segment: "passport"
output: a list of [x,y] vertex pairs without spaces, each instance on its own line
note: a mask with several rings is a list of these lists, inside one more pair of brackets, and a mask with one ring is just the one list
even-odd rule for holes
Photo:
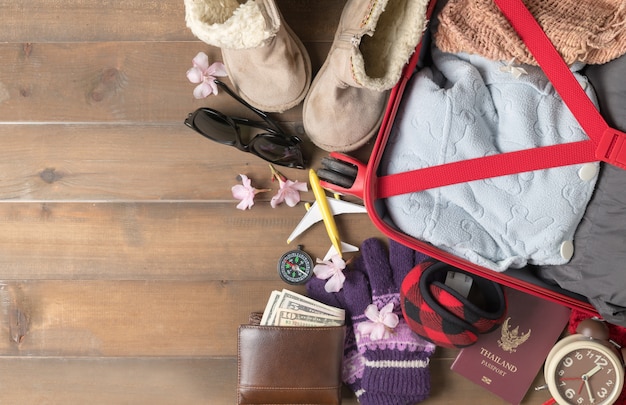
[[477,341],[474,345],[461,349],[451,367],[453,371],[495,394],[511,404],[520,404],[539,372],[549,352],[563,332],[568,322],[571,310],[564,306],[512,288],[504,287],[508,305],[507,314],[503,323],[499,328],[487,334],[480,335]]

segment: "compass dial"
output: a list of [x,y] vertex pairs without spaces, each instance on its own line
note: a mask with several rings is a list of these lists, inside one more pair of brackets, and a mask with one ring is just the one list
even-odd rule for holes
[[313,273],[313,262],[310,256],[305,252],[299,248],[298,249],[286,252],[280,259],[278,265],[278,273],[282,280],[289,284],[303,284],[310,279]]

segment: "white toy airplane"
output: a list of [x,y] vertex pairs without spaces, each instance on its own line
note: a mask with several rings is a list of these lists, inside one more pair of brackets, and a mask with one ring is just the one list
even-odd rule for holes
[[[306,213],[300,222],[288,238],[286,243],[289,243],[306,230],[316,223],[325,220],[316,195],[316,201],[308,208]],[[365,207],[361,205],[352,203],[336,198],[330,198],[325,196],[329,211],[333,216],[348,213],[367,213]],[[339,242],[342,252],[338,252],[334,244],[323,259],[326,260],[337,253],[359,251],[358,247],[343,242]],[[317,179],[312,177],[314,183]]]

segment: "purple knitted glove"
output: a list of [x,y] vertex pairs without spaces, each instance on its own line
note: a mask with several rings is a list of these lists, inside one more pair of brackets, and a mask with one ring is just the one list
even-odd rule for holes
[[352,315],[358,349],[366,359],[361,385],[365,392],[359,401],[365,405],[402,405],[413,404],[427,398],[430,392],[430,383],[429,360],[436,347],[413,333],[403,318],[401,310],[399,289],[404,278],[413,267],[427,257],[397,243],[391,241],[389,256],[384,246],[379,240],[373,238],[362,242],[361,251],[365,267],[362,271],[367,275],[372,291],[372,302],[375,307],[369,308],[366,314]]
[[[368,281],[362,271],[352,270],[350,265],[344,272],[346,277],[343,288],[339,292],[330,293],[325,290],[326,281],[315,277],[311,278],[306,284],[307,292],[310,297],[326,304],[344,309],[346,316],[346,333],[344,345],[344,352],[342,366],[342,381],[358,396],[362,395],[361,381],[364,369],[365,359],[358,350],[352,320],[352,316],[362,314],[371,302],[371,293]],[[362,262],[360,255],[355,262]],[[357,267],[364,268],[363,264],[356,264]]]
[[[391,295],[395,294],[394,314],[402,316],[399,304],[399,287],[406,274],[417,264],[428,257],[390,240],[390,259],[382,243],[375,239],[369,239],[361,245],[362,254],[344,272],[346,278],[342,290],[336,293],[326,293],[324,286],[326,281],[313,277],[306,285],[309,296],[322,302],[345,309],[347,329],[344,351],[343,372],[343,380],[356,394],[361,404],[368,405],[400,405],[413,404],[427,397],[430,389],[430,375],[427,366],[428,360],[434,349],[433,345],[422,340],[409,330],[403,319],[393,332],[398,336],[392,336],[393,348],[389,339],[382,341],[373,340],[358,331],[358,325],[369,321],[364,314],[367,307],[372,304],[373,296],[367,276],[368,270],[374,274],[374,279],[378,280],[378,274],[390,280],[378,284],[379,288],[388,284]],[[398,369],[389,365],[414,365],[411,370]],[[389,364],[388,360],[396,360],[398,357],[401,363]],[[359,345],[357,345],[357,335],[361,335]],[[365,367],[368,361],[371,367]]]

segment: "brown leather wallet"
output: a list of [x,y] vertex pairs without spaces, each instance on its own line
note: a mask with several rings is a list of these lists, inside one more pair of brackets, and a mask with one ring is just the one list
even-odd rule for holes
[[241,325],[238,331],[238,404],[263,404],[267,405],[282,404],[341,404],[341,367],[345,330],[343,326],[329,327],[293,327]]

